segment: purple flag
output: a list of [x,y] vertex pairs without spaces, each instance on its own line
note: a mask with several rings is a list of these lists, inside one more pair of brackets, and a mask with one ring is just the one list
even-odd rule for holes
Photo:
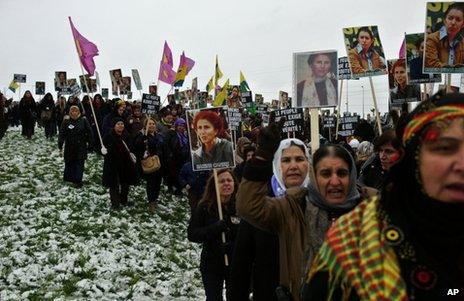
[[164,48],[163,52],[162,63],[166,64],[172,68],[173,68],[173,59],[172,52],[166,41],[165,40]]
[[403,42],[399,51],[399,58],[401,59],[405,59],[406,57],[406,42],[404,37]]
[[158,79],[170,85],[171,85],[174,83],[176,75],[176,73],[168,63],[164,63],[161,60],[160,65],[159,75]]
[[96,45],[88,40],[80,34],[74,26],[70,16],[69,18],[70,24],[74,39],[77,51],[82,65],[87,72],[93,77],[96,68],[94,62],[93,57],[98,55],[98,49]]

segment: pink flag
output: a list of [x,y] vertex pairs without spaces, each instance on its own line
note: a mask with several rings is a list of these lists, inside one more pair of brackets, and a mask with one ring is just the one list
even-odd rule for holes
[[161,61],[160,64],[159,76],[158,78],[159,80],[171,85],[174,83],[176,75],[176,73],[168,63],[163,63],[163,61]]
[[173,59],[172,52],[166,41],[165,41],[163,53],[162,62],[163,63],[169,65],[172,69],[173,67]]
[[406,57],[406,42],[404,37],[403,42],[399,51],[399,58],[401,59],[405,59]]
[[93,77],[95,69],[95,65],[93,57],[98,55],[98,49],[96,45],[89,41],[79,33],[73,24],[70,16],[69,18],[70,24],[77,50],[81,63],[85,70]]
[[187,75],[193,67],[195,63],[195,61],[185,56],[185,53],[183,52],[180,59],[180,64],[179,69],[182,66],[186,66],[187,68],[187,73],[186,71]]

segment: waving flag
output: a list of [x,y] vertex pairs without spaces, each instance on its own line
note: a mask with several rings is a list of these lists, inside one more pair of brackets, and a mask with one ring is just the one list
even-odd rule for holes
[[172,69],[173,67],[173,61],[172,52],[166,41],[165,42],[162,57],[162,59],[160,63],[159,75],[158,79],[161,81],[166,83],[172,86],[176,78],[176,72]]
[[177,87],[181,87],[182,86],[186,76],[190,71],[193,67],[195,63],[193,60],[185,56],[185,53],[183,52],[180,58],[180,61],[178,70],[176,74],[175,79],[173,86]]
[[214,78],[214,76],[212,76],[208,82],[206,86],[206,91],[209,93],[212,89],[213,91],[214,86],[213,82]]
[[222,79],[223,74],[219,67],[218,61],[218,57],[216,54],[215,74],[215,84],[216,88],[218,85],[218,81],[221,77]]
[[93,43],[89,41],[79,33],[73,24],[70,16],[69,18],[70,24],[74,39],[77,51],[82,65],[87,72],[93,77],[95,69],[95,64],[93,58],[99,54],[97,46]]
[[249,91],[251,90],[241,70],[240,73],[240,91],[243,92]]
[[216,96],[213,102],[213,106],[215,107],[222,106],[227,96],[228,89],[229,85],[229,79],[228,79],[223,86],[220,91]]

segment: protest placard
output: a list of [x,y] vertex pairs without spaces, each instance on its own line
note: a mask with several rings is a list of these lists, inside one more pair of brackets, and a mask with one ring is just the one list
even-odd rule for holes
[[38,95],[44,95],[45,93],[45,82],[35,82],[35,94]]
[[134,83],[136,87],[137,90],[142,90],[142,86],[140,77],[139,73],[137,69],[133,69],[131,70],[132,74],[132,78],[134,79]]
[[290,108],[286,109],[282,109],[271,112],[271,118],[277,123],[281,118],[285,118],[285,122],[282,128],[283,133],[298,132],[302,132],[304,127],[304,112],[303,108]]
[[407,84],[407,75],[406,70],[405,59],[396,59],[394,60],[388,60],[389,80],[390,104],[398,106],[405,102],[412,102],[421,100],[420,93],[420,86],[417,84]]
[[441,74],[423,73],[423,66],[425,41],[424,40],[424,33],[417,33],[413,34],[405,34],[406,52],[406,66],[408,77],[408,84],[429,83],[440,82],[442,81]]
[[239,108],[228,108],[228,121],[229,129],[232,131],[239,131],[240,129],[240,123],[242,119],[242,110]]
[[355,129],[357,124],[359,121],[359,116],[354,115],[356,116],[346,116],[340,117],[338,135],[345,137],[353,135]]
[[220,168],[230,168],[235,166],[235,161],[233,147],[233,143],[230,135],[224,130],[228,127],[226,117],[227,113],[224,107],[213,108],[198,110],[188,110],[187,115],[188,130],[193,171],[206,170],[210,170]]
[[142,98],[142,113],[149,115],[153,115],[157,113],[159,111],[161,103],[160,101],[160,97],[156,95],[152,94],[143,93]]
[[24,74],[14,74],[14,76],[13,80],[18,83],[26,83],[26,75]]

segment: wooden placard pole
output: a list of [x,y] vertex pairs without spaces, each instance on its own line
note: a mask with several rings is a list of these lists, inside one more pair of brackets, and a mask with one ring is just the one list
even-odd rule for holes
[[319,132],[319,110],[316,108],[311,108],[310,111],[311,132],[311,153],[314,154],[314,152],[318,149],[320,145]]
[[380,116],[377,104],[376,97],[373,84],[372,77],[369,77],[370,85],[373,98],[374,106],[376,117],[377,124],[379,133],[380,136],[382,134],[382,130],[381,125]]
[[340,111],[342,99],[342,95],[343,87],[344,80],[342,78],[340,85],[340,90],[338,103],[336,119],[336,125],[335,138],[337,141],[338,137],[338,132],[340,116]]
[[[214,178],[215,184],[216,195],[217,203],[218,210],[219,220],[223,220],[222,206],[219,188],[219,184],[218,179],[217,169],[213,169]],[[224,260],[225,266],[228,266],[229,265],[228,258],[227,254],[224,254]],[[226,243],[225,233],[223,231],[221,234],[222,243]]]

